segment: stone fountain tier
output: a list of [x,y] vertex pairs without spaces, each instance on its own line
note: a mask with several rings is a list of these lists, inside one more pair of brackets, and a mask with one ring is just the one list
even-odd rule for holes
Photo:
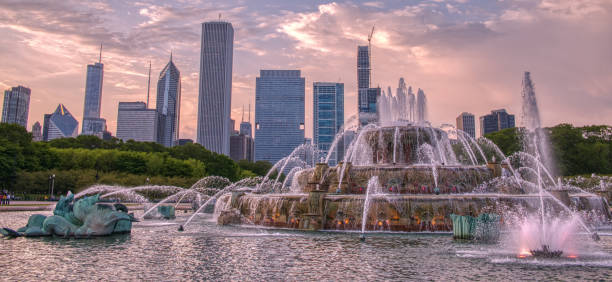
[[[504,214],[505,210],[522,208],[528,211],[539,209],[539,196],[534,194],[513,195],[505,194],[474,194],[428,195],[376,194],[371,196],[370,210],[366,223],[366,230],[422,232],[447,232],[452,230],[451,214],[475,216],[484,213]],[[236,217],[232,220],[225,219],[218,224],[230,222],[251,224],[282,228],[309,230],[361,230],[364,195],[347,195],[329,194],[324,191],[313,191],[308,193],[290,194],[248,194],[233,196],[228,194],[219,198],[218,202],[228,210],[232,210]],[[570,207],[579,211],[590,211],[599,216],[599,220],[611,220],[610,213],[601,198],[586,194],[570,194],[569,198],[571,203]],[[552,203],[555,199],[547,197],[544,202]]]
[[435,147],[439,145],[438,142],[446,138],[446,133],[438,128],[413,126],[404,126],[385,126],[369,131],[364,134],[365,148],[358,148],[366,153],[367,156],[371,156],[371,163],[376,164],[410,164],[419,163],[419,159],[423,157],[418,155],[418,147],[424,144],[429,144]]
[[[313,168],[302,171],[297,178],[298,187],[303,187],[302,192],[321,190],[341,194],[365,194],[368,181],[372,176],[378,176],[383,191],[388,193],[409,194],[434,194],[437,187],[440,194],[472,193],[480,184],[502,175],[502,165],[492,163],[485,166],[467,166],[439,165],[435,166],[415,165],[391,165],[387,164],[377,165],[359,166],[341,163],[334,167],[330,167],[326,164],[318,164]],[[500,187],[500,192],[515,194],[524,193],[518,186]],[[435,170],[436,176],[431,172]],[[339,180],[342,174],[342,181]]]

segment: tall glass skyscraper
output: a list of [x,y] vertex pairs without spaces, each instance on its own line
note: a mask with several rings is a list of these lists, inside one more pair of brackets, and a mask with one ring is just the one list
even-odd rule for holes
[[305,80],[301,75],[300,70],[260,70],[260,77],[256,77],[255,148],[255,161],[263,160],[274,163],[290,154],[294,148],[304,143],[304,118]]
[[180,73],[172,60],[172,55],[170,55],[170,60],[168,63],[160,73],[157,86],[157,97],[156,101],[157,117],[156,139],[158,143],[167,147],[174,146],[179,137],[180,113],[181,88]]
[[211,151],[229,156],[230,152],[230,122],[231,100],[232,74],[234,30],[231,23],[218,21],[202,23],[201,52],[198,115],[197,142]]
[[[313,137],[314,143],[321,153],[319,158],[325,158],[329,153],[330,147],[336,135],[344,123],[344,83],[316,82],[313,85]],[[336,147],[337,149],[331,152],[330,165],[336,165],[338,161],[342,161],[344,154],[344,143],[342,139]]]
[[378,121],[378,114],[377,107],[378,99],[381,94],[381,88],[370,88],[371,80],[371,71],[370,50],[370,46],[358,46],[357,59],[357,69],[358,91],[358,114],[360,125],[366,125],[366,124]]
[[30,97],[31,91],[29,88],[22,86],[18,86],[4,91],[4,97],[2,115],[2,123],[12,123],[21,125],[25,128],[27,125],[28,118]]
[[100,118],[101,110],[101,103],[103,80],[103,70],[104,66],[101,62],[101,49],[100,52],[100,61],[94,64],[87,65],[87,71],[85,91],[83,120],[81,134],[88,135],[97,135],[102,138],[102,134],[106,129],[106,120]]

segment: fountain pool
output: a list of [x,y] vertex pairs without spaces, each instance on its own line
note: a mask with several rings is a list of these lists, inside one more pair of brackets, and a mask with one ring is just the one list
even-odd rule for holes
[[[359,233],[307,232],[282,229],[269,229],[253,226],[218,226],[210,215],[198,216],[185,232],[176,232],[177,224],[185,221],[190,214],[179,213],[175,222],[159,220],[135,222],[130,235],[116,235],[83,240],[60,240],[49,238],[18,238],[2,241],[2,266],[3,280],[40,280],[41,276],[49,280],[170,280],[189,278],[193,280],[407,280],[537,280],[610,280],[612,263],[612,237],[603,232],[601,241],[586,254],[572,259],[547,259],[519,258],[513,249],[498,245],[487,245],[453,241],[450,236],[443,234],[405,233],[369,233],[366,242],[359,242]],[[24,226],[31,212],[0,213],[0,226]],[[137,211],[136,217],[142,217],[142,211]]]

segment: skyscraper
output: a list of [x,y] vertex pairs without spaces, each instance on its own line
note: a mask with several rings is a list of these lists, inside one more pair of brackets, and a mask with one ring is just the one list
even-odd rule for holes
[[131,140],[142,142],[155,142],[159,140],[155,134],[160,132],[158,130],[156,133],[157,123],[159,119],[158,112],[154,109],[147,109],[146,103],[142,102],[119,102],[118,110],[116,138],[126,141]]
[[234,30],[231,23],[218,21],[202,23],[200,72],[199,91],[197,142],[211,151],[229,156],[230,146],[229,142],[230,134],[229,130],[230,126],[231,96]]
[[255,161],[264,160],[273,163],[290,154],[294,148],[304,143],[304,117],[305,80],[301,75],[300,70],[260,70],[260,77],[256,78],[255,146]]
[[245,121],[244,118],[244,107],[243,110],[243,115],[242,120],[240,124],[240,129],[239,133],[243,135],[245,135],[251,137],[253,136],[252,133],[251,114],[250,109],[250,103],[249,106],[249,110],[248,117],[248,121]]
[[42,128],[39,122],[37,120],[32,126],[32,136],[33,141],[41,141],[43,140],[42,135]]
[[180,73],[172,60],[172,53],[170,56],[170,60],[160,73],[157,86],[157,93],[156,106],[157,112],[156,131],[156,141],[160,144],[169,147],[174,146],[179,137],[180,114],[181,84]]
[[43,137],[43,141],[49,141],[60,138],[76,137],[78,132],[78,122],[66,108],[63,104],[59,104],[53,114],[44,114]]
[[465,112],[462,112],[456,119],[456,128],[465,132],[473,138],[476,138],[475,133],[475,118],[473,114]]
[[484,136],[486,134],[502,130],[508,128],[515,128],[515,116],[507,113],[505,109],[500,109],[498,110],[493,110],[490,115],[480,116],[480,128],[481,136]]
[[370,46],[358,46],[357,63],[358,96],[358,113],[360,125],[364,126],[366,124],[379,121],[378,120],[377,102],[381,94],[381,88],[370,88],[371,80]]
[[18,86],[4,91],[4,97],[2,115],[2,123],[8,123],[19,124],[25,128],[27,125],[28,118],[30,97],[31,91],[29,88],[22,86]]
[[84,107],[83,120],[81,134],[86,135],[97,135],[102,138],[102,134],[106,129],[106,120],[101,118],[100,119],[101,109],[101,103],[103,80],[103,70],[104,66],[101,62],[101,58],[102,44],[100,47],[100,53],[99,62],[87,66],[87,73],[85,90]]
[[333,152],[329,152],[330,148],[335,136],[344,124],[344,83],[317,82],[313,82],[313,140],[321,154],[318,158],[326,158],[328,154],[332,154],[330,158],[330,165],[335,165],[339,161],[343,159],[344,153],[344,144],[342,139],[337,145]]
[[242,134],[237,134],[230,137],[230,158],[235,161],[243,160],[247,160],[251,162],[254,160],[254,148],[253,139],[249,136]]

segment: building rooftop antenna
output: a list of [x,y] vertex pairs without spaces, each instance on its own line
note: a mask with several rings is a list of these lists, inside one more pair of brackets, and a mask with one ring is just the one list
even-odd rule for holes
[[245,122],[244,121],[244,111],[245,113],[244,108],[244,104],[242,107],[242,114],[241,123]]
[[99,63],[101,63],[102,51],[102,42],[100,45],[99,59]]
[[248,122],[251,123],[251,105],[249,102],[249,109],[248,118]]
[[150,90],[150,85],[151,69],[151,61],[149,61],[149,71],[148,75],[147,92],[147,99],[146,108],[148,109],[149,104]]

